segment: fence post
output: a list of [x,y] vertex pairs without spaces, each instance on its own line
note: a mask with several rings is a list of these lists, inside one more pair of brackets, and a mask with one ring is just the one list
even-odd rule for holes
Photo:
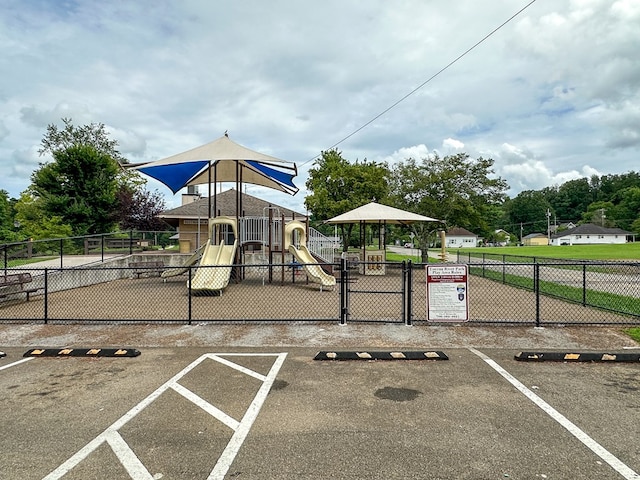
[[130,230],[129,233],[129,255],[132,255],[133,251],[133,230]]
[[347,286],[349,280],[348,276],[349,274],[347,266],[347,260],[344,258],[340,258],[340,276],[341,280],[340,289],[340,325],[346,325],[348,316]]
[[535,323],[536,327],[540,327],[540,299],[539,278],[540,270],[539,265],[536,261],[534,264],[534,282],[535,298],[536,306]]
[[59,245],[60,245],[59,251],[60,255],[60,267],[62,270],[63,266],[63,254],[64,256],[63,249],[63,239],[60,239]]
[[192,325],[192,287],[191,289],[192,283],[192,270],[193,270],[191,266],[189,266],[188,271],[188,320],[188,325]]
[[582,301],[582,306],[586,306],[586,263],[584,263],[582,267],[583,272],[582,273]]
[[44,324],[48,324],[48,268],[45,268],[44,271]]
[[[413,269],[412,268],[412,262],[410,259],[407,264],[406,275],[407,276],[403,275],[403,282],[406,295],[405,325],[412,326],[412,291],[413,287],[412,276]],[[405,268],[403,261],[403,273]]]

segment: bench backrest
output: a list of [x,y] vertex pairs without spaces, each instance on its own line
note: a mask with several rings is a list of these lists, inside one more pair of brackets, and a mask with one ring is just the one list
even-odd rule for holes
[[0,286],[18,285],[31,282],[32,280],[31,274],[27,272],[22,272],[24,273],[10,274],[0,276]]

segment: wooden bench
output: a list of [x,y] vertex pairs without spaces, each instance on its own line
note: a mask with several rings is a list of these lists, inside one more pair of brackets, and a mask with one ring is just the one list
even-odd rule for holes
[[33,279],[30,273],[26,272],[21,273],[1,275],[0,278],[0,298],[5,298],[11,295],[23,293],[26,293],[26,300],[29,301],[31,292],[32,293],[36,292],[42,288],[25,288],[26,285],[31,283]]
[[165,265],[163,261],[141,261],[139,262],[130,262],[129,267],[133,269],[133,274],[139,278],[143,274],[154,274],[160,275],[163,269],[165,269]]

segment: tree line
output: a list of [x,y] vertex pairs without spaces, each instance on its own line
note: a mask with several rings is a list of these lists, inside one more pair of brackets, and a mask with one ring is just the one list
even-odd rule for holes
[[38,152],[41,156],[50,155],[51,160],[42,162],[31,176],[31,183],[18,199],[10,198],[7,190],[0,190],[0,239],[4,242],[21,241],[29,238],[34,239],[57,238],[105,233],[119,229],[124,230],[134,229],[151,231],[166,230],[168,226],[157,216],[165,209],[164,199],[158,191],[147,191],[146,182],[137,172],[123,168],[128,161],[117,150],[117,141],[110,139],[103,124],[95,123],[82,126],[74,126],[72,120],[64,118],[62,129],[53,124],[48,125]]
[[[596,176],[568,181],[560,185],[521,192],[513,198],[506,196],[509,187],[506,181],[495,174],[493,158],[473,158],[465,153],[443,156],[433,153],[419,159],[409,158],[391,164],[362,160],[349,161],[336,149],[321,152],[310,171],[306,186],[309,192],[305,204],[316,227],[330,234],[323,221],[373,201],[439,219],[440,223],[418,223],[412,226],[418,245],[429,246],[438,230],[462,227],[490,242],[500,241],[503,230],[518,239],[531,233],[546,233],[548,225],[591,223],[640,233],[640,174],[633,171],[625,174]],[[6,242],[105,233],[118,229],[165,230],[168,226],[158,217],[166,205],[159,191],[148,191],[140,173],[123,167],[128,163],[118,150],[116,141],[109,138],[103,124],[74,126],[71,119],[62,119],[63,126],[48,125],[39,150],[40,155],[51,157],[31,174],[31,183],[18,199],[9,198],[7,191],[0,190],[0,240]],[[341,226],[345,246],[360,239],[354,239],[353,225]],[[406,229],[391,229],[392,238],[409,238]]]
[[[374,200],[378,202],[441,220],[439,224],[419,223],[412,225],[413,232],[420,246],[428,246],[436,237],[436,230],[462,227],[490,242],[500,242],[506,231],[512,240],[533,233],[547,233],[548,226],[555,225],[560,230],[568,221],[576,224],[593,223],[607,227],[617,227],[634,232],[640,232],[640,174],[633,171],[625,174],[596,176],[568,181],[560,185],[522,192],[510,199],[506,194],[509,188],[506,181],[494,173],[494,159],[481,157],[474,159],[464,152],[442,157],[435,153],[420,159],[409,158],[393,164],[364,161],[348,162],[337,149],[323,152],[310,170],[306,186],[310,193],[304,202],[318,228],[323,229],[323,221]],[[350,226],[345,226],[342,232],[344,248],[354,240]],[[391,232],[401,238],[403,233]]]

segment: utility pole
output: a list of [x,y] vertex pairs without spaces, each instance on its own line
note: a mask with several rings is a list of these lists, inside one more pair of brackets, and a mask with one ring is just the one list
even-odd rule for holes
[[523,225],[521,221],[520,226],[520,243],[522,246],[523,242]]
[[550,220],[551,214],[549,208],[548,208],[546,213],[547,219],[548,244],[549,246],[550,244]]

